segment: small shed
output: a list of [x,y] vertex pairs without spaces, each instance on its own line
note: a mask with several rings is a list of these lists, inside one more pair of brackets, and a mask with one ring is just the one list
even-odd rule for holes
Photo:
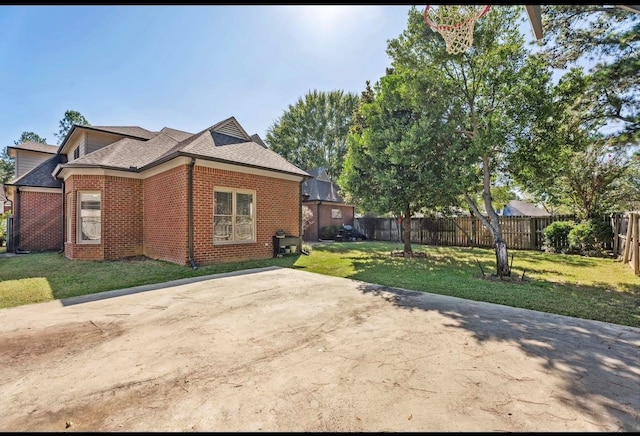
[[340,195],[338,191],[338,186],[329,179],[326,169],[322,168],[318,168],[307,172],[314,178],[305,180],[302,185],[302,205],[307,207],[311,210],[313,217],[313,221],[308,228],[303,231],[303,239],[306,241],[317,241],[320,237],[320,231],[323,227],[333,225],[337,226],[346,225],[353,225],[355,208],[353,205],[346,204],[344,200]]

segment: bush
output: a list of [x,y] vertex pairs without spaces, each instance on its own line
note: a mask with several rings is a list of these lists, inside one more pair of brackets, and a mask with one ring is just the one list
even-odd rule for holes
[[568,238],[569,233],[570,233],[576,224],[572,221],[554,221],[543,230],[543,247],[545,251],[554,253],[567,251],[570,245]]
[[581,253],[594,250],[596,245],[595,231],[591,221],[585,221],[578,224],[568,234],[569,245],[571,249]]
[[331,240],[335,239],[335,238],[338,233],[340,227],[336,225],[330,225],[328,226],[324,226],[320,228],[319,237],[321,239]]
[[611,224],[600,219],[593,219],[591,221],[594,232],[595,241],[598,245],[602,245],[611,242],[613,238],[613,230],[612,232]]
[[603,244],[610,241],[613,235],[610,225],[601,220],[592,219],[583,222],[575,226],[569,234],[568,237],[571,249],[583,255],[596,257],[603,255]]

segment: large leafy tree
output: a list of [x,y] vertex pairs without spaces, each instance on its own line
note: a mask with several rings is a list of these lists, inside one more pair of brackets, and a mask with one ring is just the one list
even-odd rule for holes
[[543,6],[543,22],[546,33],[544,54],[555,68],[570,68],[576,66],[581,60],[593,63],[585,78],[587,89],[582,97],[583,113],[587,121],[597,119],[618,129],[608,129],[608,135],[618,143],[626,144],[638,142],[640,130],[640,82],[638,78],[640,74],[640,15],[615,6],[595,5],[574,5],[553,5]]
[[[630,158],[631,152],[624,147],[638,144],[640,124],[640,82],[638,78],[640,70],[640,15],[612,6],[592,5],[544,6],[543,13],[546,29],[544,57],[555,68],[563,69],[563,74],[553,92],[553,97],[541,103],[553,114],[546,119],[539,116],[536,131],[528,144],[521,144],[519,160],[512,162],[512,171],[519,184],[538,198],[554,206],[566,205],[583,220],[629,205],[628,196],[637,189],[635,182],[637,161]],[[590,62],[590,67],[584,68],[585,61]]]
[[58,133],[53,134],[58,138],[58,145],[60,145],[68,133],[74,125],[83,125],[90,126],[90,123],[86,119],[80,112],[73,110],[66,110],[63,119],[59,123],[59,129]]
[[415,212],[425,208],[433,208],[442,204],[451,204],[456,194],[448,182],[447,174],[451,169],[451,163],[445,161],[446,151],[446,133],[447,126],[445,114],[448,106],[434,88],[426,83],[424,75],[416,76],[411,70],[401,69],[391,70],[371,89],[369,82],[362,96],[348,140],[348,150],[343,171],[338,183],[356,205],[366,205],[367,209],[379,213],[391,212],[403,220],[404,253],[411,254],[411,218]]
[[[546,97],[550,72],[539,57],[530,57],[524,47],[524,39],[519,27],[520,6],[494,6],[490,12],[477,22],[472,49],[456,55],[446,54],[444,40],[424,24],[422,12],[413,7],[409,13],[408,28],[397,38],[390,41],[387,52],[392,57],[392,65],[439,77],[433,84],[438,87],[438,93],[449,102],[448,121],[456,126],[447,139],[449,152],[458,155],[458,166],[448,174],[448,178],[454,180],[470,209],[491,233],[495,244],[497,276],[510,276],[507,248],[498,217],[493,205],[492,188],[499,175],[508,169],[507,164],[518,144],[516,138],[530,130],[532,118],[536,116],[536,105]],[[478,191],[482,194],[483,214],[476,199]]]
[[359,103],[357,94],[346,93],[340,90],[325,92],[315,90],[307,93],[294,104],[289,106],[282,116],[275,121],[268,129],[265,140],[270,149],[278,153],[297,166],[305,170],[310,170],[321,167],[326,169],[328,176],[335,181],[341,172],[346,149],[346,141],[353,112]]
[[534,130],[535,134],[523,139],[516,152],[517,158],[510,161],[511,173],[518,183],[537,198],[555,206],[565,205],[583,221],[614,209],[624,200],[619,194],[626,191],[623,187],[624,182],[630,175],[631,157],[623,145],[600,132],[604,119],[589,117],[590,106],[585,105],[583,96],[588,93],[590,82],[581,69],[575,68],[564,75],[553,89],[552,98],[543,103],[552,115],[547,118],[539,117]]

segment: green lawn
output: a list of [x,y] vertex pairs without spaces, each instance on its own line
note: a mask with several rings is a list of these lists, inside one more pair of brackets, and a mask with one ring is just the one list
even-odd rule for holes
[[[87,261],[70,261],[56,253],[40,253],[0,258],[0,307],[9,307],[177,279],[266,266],[288,267],[333,276],[351,278],[367,282],[547,312],[632,326],[640,328],[640,278],[635,276],[630,267],[614,260],[528,251],[511,250],[513,274],[518,280],[500,281],[488,277],[495,269],[494,250],[477,248],[441,247],[413,245],[414,251],[427,254],[424,258],[391,257],[390,252],[401,248],[401,244],[367,241],[319,244],[313,245],[311,254],[266,260],[203,266],[194,271],[190,267],[146,259],[99,262]],[[478,263],[482,266],[487,277],[483,278]]]

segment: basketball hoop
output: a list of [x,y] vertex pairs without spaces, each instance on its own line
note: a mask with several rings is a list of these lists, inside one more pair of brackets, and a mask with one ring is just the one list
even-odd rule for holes
[[473,34],[475,22],[489,11],[492,6],[470,5],[449,5],[433,6],[427,5],[424,14],[424,21],[431,29],[441,34],[446,44],[446,49],[449,54],[455,54],[463,52],[470,48],[473,42]]

